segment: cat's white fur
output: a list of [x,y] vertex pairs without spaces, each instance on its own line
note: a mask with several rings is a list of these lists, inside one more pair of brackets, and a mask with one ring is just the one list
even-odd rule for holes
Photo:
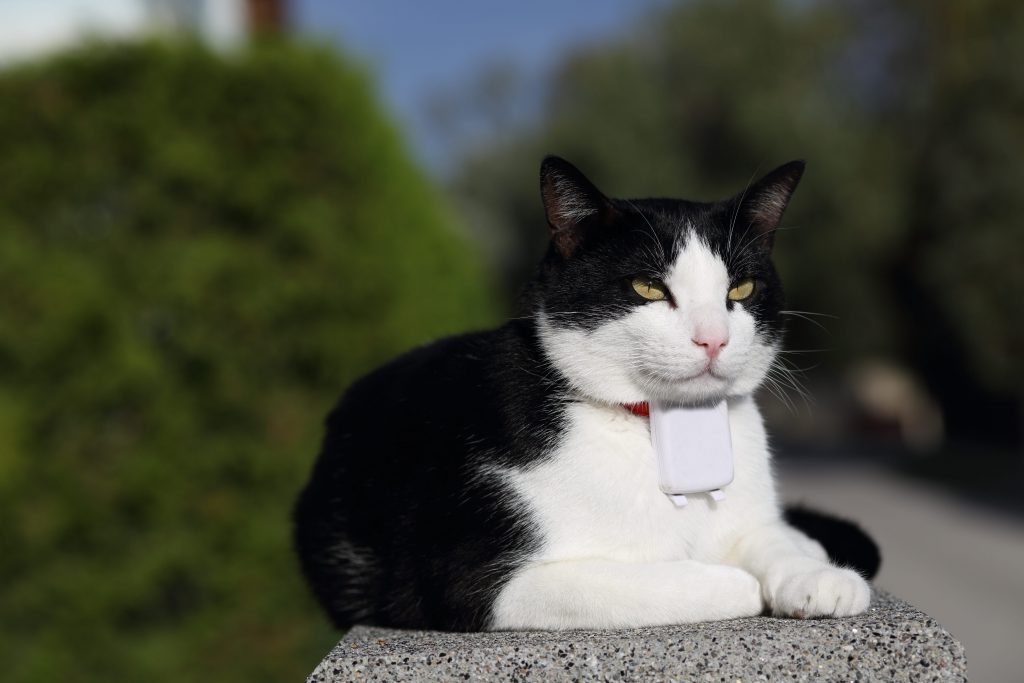
[[[868,583],[853,571],[830,565],[821,546],[783,522],[772,476],[766,438],[758,409],[751,395],[766,374],[776,351],[757,337],[753,317],[738,303],[728,310],[725,297],[730,284],[725,264],[703,242],[689,235],[666,281],[676,306],[664,301],[643,305],[625,317],[587,332],[561,327],[541,317],[541,337],[546,352],[583,399],[569,405],[568,430],[553,456],[538,466],[501,473],[537,522],[542,547],[505,585],[494,604],[492,629],[618,628],[679,623],[757,615],[766,607],[776,614],[806,617],[851,615],[865,610],[871,597]],[[659,489],[648,420],[625,411],[620,404],[658,399],[704,400],[727,396],[734,453],[735,480],[726,488],[727,499],[719,504],[702,495],[691,496],[689,505],[678,509]],[[692,339],[709,326],[728,329],[728,341],[712,368],[718,377],[700,374],[709,357]]]

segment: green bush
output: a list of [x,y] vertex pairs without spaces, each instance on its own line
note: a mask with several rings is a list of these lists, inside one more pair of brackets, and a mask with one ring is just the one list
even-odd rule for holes
[[290,549],[288,511],[317,450],[323,416],[345,384],[372,365],[430,337],[481,324],[491,316],[489,290],[476,260],[456,235],[432,188],[409,161],[392,125],[384,121],[364,76],[327,52],[285,45],[262,46],[224,57],[192,45],[98,45],[0,73],[0,514],[0,656],[6,681],[141,680],[295,681],[307,673],[335,638],[306,592]]

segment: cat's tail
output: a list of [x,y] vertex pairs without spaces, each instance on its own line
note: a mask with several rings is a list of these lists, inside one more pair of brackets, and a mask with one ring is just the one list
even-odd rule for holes
[[838,565],[854,569],[870,580],[877,574],[881,561],[879,548],[872,538],[855,523],[838,517],[801,506],[790,506],[785,509],[785,518],[788,523],[820,543],[825,549],[830,559]]

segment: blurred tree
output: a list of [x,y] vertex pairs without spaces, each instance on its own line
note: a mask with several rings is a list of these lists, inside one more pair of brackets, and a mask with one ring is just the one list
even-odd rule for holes
[[489,320],[489,286],[471,252],[451,233],[449,215],[407,157],[392,126],[384,120],[363,76],[327,52],[270,44],[224,58],[193,46],[97,46],[0,73],[0,517],[0,655],[6,681],[217,680],[295,680],[307,674],[335,637],[305,592],[290,547],[289,508],[318,447],[322,417],[345,384],[362,371],[408,346]]
[[720,198],[740,190],[743,182],[795,156],[809,156],[809,170],[794,200],[776,248],[792,309],[839,315],[839,320],[821,320],[833,334],[825,337],[809,322],[793,315],[790,348],[830,347],[821,373],[833,377],[858,359],[885,358],[917,369],[955,418],[951,424],[958,435],[1019,442],[1015,406],[1022,406],[1021,309],[1013,293],[1022,287],[1021,193],[1014,190],[1024,179],[1024,144],[1020,63],[1024,44],[1023,5],[1007,0],[988,0],[972,4],[907,0],[849,0],[839,3],[700,0],[666,5],[626,38],[582,48],[570,56],[550,79],[544,111],[532,129],[495,133],[468,150],[451,184],[465,211],[497,258],[509,292],[517,288],[539,255],[545,235],[535,181],[537,160],[545,153],[559,153],[576,162],[610,194]]
[[[1024,192],[1024,73],[1014,65],[1024,63],[1024,4],[1012,0],[924,3],[906,1],[900,5],[910,35],[894,58],[902,68],[894,70],[896,80],[915,96],[902,103],[897,124],[915,160],[905,186],[912,203],[909,222],[912,231],[895,255],[892,282],[907,314],[904,355],[925,374],[936,391],[944,396],[955,431],[986,437],[1004,432],[1015,423],[1024,430],[1024,307],[1017,293],[1024,290]],[[1018,395],[1016,406],[1000,397]]]

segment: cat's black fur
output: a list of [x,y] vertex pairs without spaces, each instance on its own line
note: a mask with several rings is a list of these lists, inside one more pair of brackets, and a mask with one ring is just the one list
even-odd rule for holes
[[872,578],[877,575],[881,562],[881,555],[878,547],[872,539],[855,523],[802,506],[790,506],[785,509],[784,514],[787,523],[799,529],[822,544],[829,556],[831,561],[840,566],[856,568],[865,577]]
[[[702,203],[668,200],[609,200],[568,163],[549,157],[542,170],[542,190],[553,233],[552,244],[524,295],[521,315],[497,329],[445,339],[411,351],[354,383],[328,417],[322,452],[295,509],[295,542],[305,575],[335,625],[357,623],[452,630],[479,630],[488,627],[492,603],[505,581],[541,540],[526,513],[488,472],[489,466],[523,467],[547,457],[562,435],[566,402],[574,400],[566,382],[541,350],[534,315],[541,307],[562,324],[587,328],[644,303],[627,285],[637,273],[660,279],[674,259],[679,228],[686,223],[743,276],[757,279],[758,289],[750,307],[761,330],[774,338],[781,335],[782,290],[770,258],[772,229],[759,229],[758,221],[775,207],[771,191],[791,192],[804,166],[785,165],[741,195],[725,202]],[[556,209],[567,183],[591,213],[584,220],[560,222]],[[837,519],[796,515],[790,519],[833,551],[827,539]],[[841,553],[837,559],[872,574],[878,563]]]
[[478,630],[486,627],[491,600],[517,563],[537,541],[527,519],[513,508],[509,497],[480,472],[488,463],[524,465],[543,457],[560,432],[562,412],[556,379],[541,355],[530,321],[515,321],[496,330],[446,339],[412,351],[354,384],[328,418],[324,449],[295,511],[297,547],[309,582],[336,624],[365,623],[458,630]]

